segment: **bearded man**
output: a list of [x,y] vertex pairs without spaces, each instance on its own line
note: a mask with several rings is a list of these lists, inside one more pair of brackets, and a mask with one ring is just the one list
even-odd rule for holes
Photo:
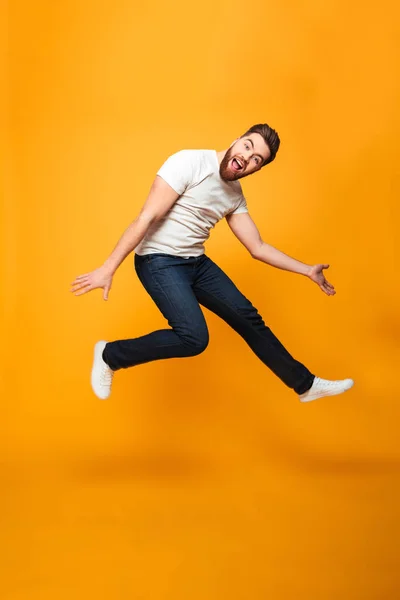
[[227,275],[205,253],[204,245],[216,223],[225,217],[232,231],[253,258],[266,264],[308,277],[329,297],[336,293],[332,284],[327,281],[323,272],[330,265],[322,263],[307,265],[285,254],[262,240],[258,229],[250,214],[239,180],[257,172],[275,159],[280,143],[278,133],[267,124],[259,124],[252,127],[232,143],[229,149],[224,151],[191,149],[180,151],[170,156],[158,171],[140,213],[124,233],[111,254],[100,267],[75,279],[71,291],[78,296],[98,288],[103,289],[103,297],[107,301],[113,277],[118,267],[131,252],[135,252],[135,269],[140,281],[167,321],[170,328],[158,330],[137,338],[95,343],[91,382],[94,393],[101,399],[109,398],[114,373],[119,370],[162,359],[192,357],[206,350],[209,339],[208,328],[200,306],[208,308],[231,326],[245,341],[254,353],[282,382],[296,393],[303,403],[322,397],[339,394],[351,388],[354,382],[350,379],[331,381],[316,376],[289,353],[265,323],[258,311]]

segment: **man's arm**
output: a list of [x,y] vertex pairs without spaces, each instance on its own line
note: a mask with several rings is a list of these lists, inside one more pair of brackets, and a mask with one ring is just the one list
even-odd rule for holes
[[143,239],[151,225],[164,217],[179,197],[179,194],[159,176],[156,176],[146,200],[138,216],[129,226],[123,234],[112,252],[101,267],[89,273],[78,276],[71,285],[72,287],[71,291],[78,296],[97,288],[104,288],[103,298],[107,300],[114,273],[123,261]]
[[176,191],[159,176],[156,176],[151,188],[148,196],[138,216],[129,226],[120,239],[113,251],[104,263],[104,267],[113,275],[123,261],[143,239],[151,225],[164,217],[179,197]]
[[238,239],[246,248],[253,258],[280,269],[304,275],[308,277],[318,284],[321,289],[330,296],[335,293],[334,288],[324,277],[322,270],[330,266],[325,264],[312,265],[308,265],[297,260],[285,254],[279,250],[263,241],[256,225],[248,213],[240,213],[238,214],[227,215],[226,219],[230,228]]

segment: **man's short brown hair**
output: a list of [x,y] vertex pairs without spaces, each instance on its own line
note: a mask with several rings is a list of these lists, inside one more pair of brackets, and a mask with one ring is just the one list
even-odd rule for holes
[[267,124],[258,124],[253,126],[241,136],[241,138],[245,137],[252,133],[257,133],[261,135],[270,150],[270,157],[266,160],[262,166],[262,168],[274,160],[278,151],[280,144],[280,139],[278,133]]

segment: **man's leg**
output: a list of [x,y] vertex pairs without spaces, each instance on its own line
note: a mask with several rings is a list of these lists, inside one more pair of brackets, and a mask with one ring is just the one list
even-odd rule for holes
[[197,262],[196,276],[193,289],[197,299],[204,306],[216,314],[229,324],[233,329],[239,333],[262,362],[274,372],[284,383],[298,394],[302,394],[311,388],[315,376],[302,364],[294,359],[266,325],[256,309],[251,303],[238,289],[225,273],[212,261],[207,256]]
[[114,341],[109,343],[105,347],[102,355],[104,360],[113,371],[160,359],[194,356],[203,352],[208,343],[208,331],[204,316],[191,286],[193,274],[193,259],[186,260],[181,258],[164,255],[154,254],[142,257],[135,255],[135,266],[139,279],[166,319],[171,328],[159,330],[137,338]]

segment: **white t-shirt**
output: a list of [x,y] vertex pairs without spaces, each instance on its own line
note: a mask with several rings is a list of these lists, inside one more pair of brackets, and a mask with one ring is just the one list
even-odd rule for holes
[[219,172],[219,162],[216,150],[182,150],[170,156],[156,174],[162,177],[180,196],[164,218],[151,226],[145,237],[135,249],[136,253],[140,255],[155,253],[164,253],[183,257],[198,256],[204,254],[204,242],[208,239],[211,230],[217,222],[227,215],[248,212],[247,205],[239,181],[224,182],[221,178]]

